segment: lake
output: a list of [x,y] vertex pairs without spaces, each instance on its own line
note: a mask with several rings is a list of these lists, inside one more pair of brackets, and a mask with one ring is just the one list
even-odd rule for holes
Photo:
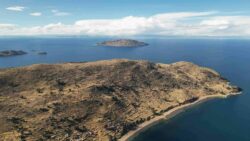
[[[161,122],[144,131],[133,139],[133,141],[222,141],[250,141],[250,55],[250,40],[244,39],[196,39],[156,38],[135,38],[150,44],[150,46],[134,48],[116,48],[95,46],[96,43],[110,38],[72,37],[51,38],[25,37],[16,37],[14,38],[0,38],[0,51],[5,50],[22,50],[29,53],[26,55],[0,58],[0,68],[23,66],[40,63],[50,63],[79,62],[92,61],[117,58],[124,58],[142,60],[148,60],[153,62],[170,63],[178,61],[189,61],[205,67],[209,67],[219,72],[222,76],[227,78],[234,84],[244,89],[242,95],[225,99],[218,99],[209,101],[189,109],[169,120]],[[48,55],[36,55],[42,51],[46,51]]]

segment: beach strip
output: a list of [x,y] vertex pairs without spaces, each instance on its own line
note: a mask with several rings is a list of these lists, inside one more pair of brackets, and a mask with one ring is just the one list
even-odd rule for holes
[[227,98],[229,96],[237,95],[241,93],[231,93],[233,94],[223,95],[219,94],[215,95],[209,95],[201,97],[197,100],[195,102],[189,103],[182,105],[176,107],[166,112],[159,116],[157,116],[152,119],[141,124],[134,130],[129,131],[128,133],[121,137],[118,141],[127,141],[138,135],[140,133],[146,129],[156,124],[160,121],[163,120],[167,120],[182,112],[188,108],[189,108],[196,105],[209,100],[217,98]]

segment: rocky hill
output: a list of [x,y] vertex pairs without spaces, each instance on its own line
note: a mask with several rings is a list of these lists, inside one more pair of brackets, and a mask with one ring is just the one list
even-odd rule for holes
[[143,61],[117,60],[104,61],[81,63],[71,63],[48,65],[44,64],[18,68],[4,69],[0,70],[0,140],[6,140],[51,141],[84,140],[88,141],[92,140],[101,141],[116,140],[129,131],[135,129],[138,125],[159,115],[175,107],[188,103],[193,102],[204,96],[217,94],[226,95],[239,91],[239,88],[232,86],[216,72],[207,68],[203,68],[188,62],[180,62],[172,64],[160,64]]
[[119,47],[135,47],[146,46],[149,44],[135,40],[125,39],[121,39],[119,40],[107,41],[96,44],[100,46],[104,46]]

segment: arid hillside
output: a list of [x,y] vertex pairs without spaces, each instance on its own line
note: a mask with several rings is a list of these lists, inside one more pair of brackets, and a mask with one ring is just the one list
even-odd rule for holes
[[175,107],[198,100],[202,96],[219,94],[226,95],[239,91],[239,88],[232,86],[216,72],[210,69],[201,67],[187,62],[180,62],[172,64],[160,64],[143,61],[117,60],[80,63],[70,63],[49,65],[45,64],[28,66],[19,68],[4,69],[0,70],[0,140],[54,141],[83,140],[91,141],[92,140],[100,141],[117,140],[127,132],[136,128],[136,126],[161,114]]

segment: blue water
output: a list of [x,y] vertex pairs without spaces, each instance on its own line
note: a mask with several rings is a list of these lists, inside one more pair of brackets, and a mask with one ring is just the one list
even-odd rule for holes
[[[134,48],[121,48],[99,47],[94,44],[107,39],[105,38],[2,38],[0,41],[0,51],[12,49],[17,50],[23,50],[29,53],[27,55],[11,57],[0,58],[0,67],[3,68],[29,65],[39,63],[53,63],[72,62],[91,61],[116,58],[143,59],[155,62],[170,63],[178,61],[190,61],[203,66],[209,67],[214,69],[230,80],[234,84],[239,86],[245,90],[242,95],[225,99],[220,99],[214,100],[201,104],[186,111],[167,121],[163,121],[156,125],[146,130],[132,140],[135,141],[250,141],[250,65],[250,40],[242,39],[191,39],[137,38],[150,44],[148,47]],[[49,55],[41,56],[37,55],[35,51],[46,51]]]

